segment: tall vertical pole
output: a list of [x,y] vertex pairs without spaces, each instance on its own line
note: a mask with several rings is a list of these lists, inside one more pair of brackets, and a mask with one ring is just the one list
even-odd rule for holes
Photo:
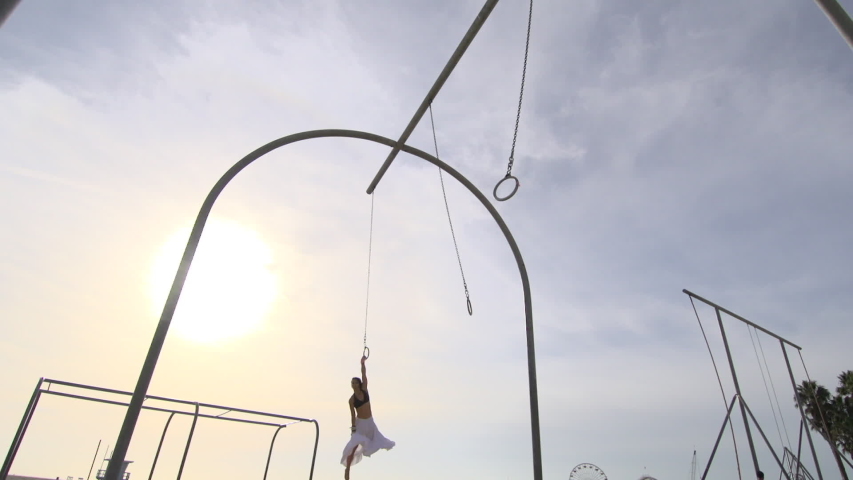
[[[738,399],[742,399],[741,391],[726,335],[719,309],[715,308],[717,318],[731,371],[734,385]],[[739,404],[750,449],[755,471],[760,470],[758,463],[753,440],[745,408],[743,402],[739,400]]]
[[795,478],[800,478],[800,471],[802,467],[802,463],[800,459],[801,457],[802,443],[803,431],[804,427],[804,423],[801,419],[798,441],[798,446],[796,464],[797,462],[797,467],[795,475]]
[[99,452],[100,446],[103,440],[99,440],[94,457],[87,476],[87,480],[89,480],[92,471]]
[[[801,420],[806,426],[808,423],[802,405],[797,394],[797,386],[793,375],[786,348],[784,343],[780,341],[791,384],[794,391],[797,405],[801,416]],[[823,480],[822,474],[809,428],[805,428],[805,430],[815,465],[819,480]]]

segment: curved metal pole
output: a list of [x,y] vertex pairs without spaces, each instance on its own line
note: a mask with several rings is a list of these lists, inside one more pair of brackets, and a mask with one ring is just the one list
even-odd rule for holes
[[[309,421],[315,425],[315,441],[309,475],[309,480],[313,480],[313,476],[315,465],[319,436],[319,423],[313,419]],[[270,462],[276,438],[280,430],[288,426],[286,425],[280,425],[276,430],[273,436],[270,447],[266,464],[263,480],[266,480]]]
[[277,139],[255,150],[233,165],[216,183],[204,201],[192,230],[140,374],[112,456],[118,462],[110,462],[105,478],[109,480],[118,480],[119,465],[124,461],[141,409],[142,403],[146,394],[191,264],[199,243],[202,232],[215,202],[225,187],[239,172],[262,156],[288,144],[310,139],[331,137],[363,139],[395,148],[420,158],[439,167],[465,186],[487,209],[502,231],[509,245],[518,266],[523,288],[527,345],[529,387],[534,474],[534,480],[542,480],[541,450],[532,312],[532,302],[529,281],[525,265],[519,249],[505,222],[489,201],[467,178],[445,163],[425,152],[378,135],[354,130],[330,129],[302,132]]
[[198,403],[196,403],[195,408],[195,413],[185,448],[182,458],[177,477],[177,480],[180,480],[181,478],[185,463],[193,436],[195,427],[198,419],[199,407]]
[[312,458],[310,470],[309,475],[309,480],[313,480],[313,475],[314,471],[317,452],[319,437],[319,423],[315,420],[310,420],[315,426],[315,441]]
[[276,430],[272,438],[268,455],[268,457],[265,468],[263,480],[266,480],[271,457],[276,439],[278,434],[281,429],[286,428],[287,425],[280,425]]
[[158,446],[150,471],[148,480],[152,480],[153,475],[165,437],[166,434],[171,421],[175,414],[173,411],[169,416],[166,423],[159,442]]

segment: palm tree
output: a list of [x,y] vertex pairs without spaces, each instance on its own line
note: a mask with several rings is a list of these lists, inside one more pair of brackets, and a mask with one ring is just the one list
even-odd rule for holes
[[849,480],[838,449],[839,444],[837,440],[843,414],[840,402],[824,387],[819,385],[814,381],[804,381],[797,389],[795,401],[801,404],[813,431],[818,432],[829,444],[844,480]]
[[838,415],[836,419],[838,426],[837,438],[840,447],[848,456],[853,456],[853,371],[848,370],[839,375],[839,385],[837,388],[836,405]]

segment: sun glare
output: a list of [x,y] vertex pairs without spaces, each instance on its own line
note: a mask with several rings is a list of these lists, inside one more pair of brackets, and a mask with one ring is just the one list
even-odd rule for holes
[[[254,330],[263,322],[278,293],[278,280],[272,270],[272,252],[257,233],[234,222],[212,219],[206,224],[170,327],[170,332],[188,340],[201,343],[214,343],[245,335]],[[153,309],[159,319],[191,230],[187,228],[174,234],[166,241],[157,255],[151,271],[150,288]]]

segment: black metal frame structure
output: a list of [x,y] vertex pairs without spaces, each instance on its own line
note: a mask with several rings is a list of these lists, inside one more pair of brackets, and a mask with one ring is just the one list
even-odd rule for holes
[[[313,480],[319,437],[319,424],[317,420],[278,414],[158,396],[148,395],[146,399],[191,406],[195,410],[190,411],[143,405],[141,409],[162,412],[170,414],[165,424],[147,480],[152,479],[169,426],[175,414],[192,416],[193,420],[186,442],[176,480],[181,479],[198,419],[204,418],[273,427],[276,429],[271,441],[263,478],[266,480],[277,435],[284,428],[295,423],[313,423],[315,427],[315,438],[308,480]],[[130,403],[66,392],[51,390],[51,386],[59,386],[124,396],[132,396],[131,392],[51,379],[41,377],[38,382],[25,411],[0,472],[0,479],[6,479],[42,395],[51,395],[127,407]],[[283,424],[244,418],[236,418],[223,416],[232,412],[235,413],[291,421]],[[223,410],[222,414],[216,415],[200,413],[200,408]],[[99,470],[96,476],[102,479],[106,474],[106,470]],[[124,462],[124,457],[118,463]]]
[[[694,299],[714,308],[718,324],[721,334],[734,386],[736,392],[731,401],[723,424],[705,470],[701,478],[705,480],[709,470],[726,425],[730,420],[732,410],[736,401],[739,405],[755,471],[760,470],[750,427],[750,418],[755,425],[786,477],[790,478],[784,467],[782,462],[763,432],[742,396],[735,366],[732,357],[721,312],[778,340],[783,354],[791,386],[796,395],[797,385],[789,360],[787,347],[791,347],[800,352],[801,347],[729,310],[686,289],[682,289],[683,293]],[[819,480],[824,480],[809,427],[804,429],[807,437],[817,475]],[[802,425],[808,424],[803,407],[798,400],[797,405]],[[797,457],[799,461],[802,444],[802,429],[801,431]],[[834,449],[834,445],[829,446]]]

